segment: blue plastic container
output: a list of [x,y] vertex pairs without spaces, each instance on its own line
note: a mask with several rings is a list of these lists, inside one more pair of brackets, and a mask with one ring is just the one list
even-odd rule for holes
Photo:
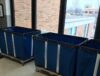
[[48,70],[59,74],[63,76],[74,76],[75,74],[74,75],[75,69],[76,57],[78,46],[86,40],[88,39],[84,38],[78,37],[66,35],[61,35],[53,33],[45,33],[47,34],[43,34],[36,37],[33,37],[34,43],[35,44],[33,48],[34,48],[34,54],[36,66],[44,68]]
[[78,51],[77,65],[76,76],[100,76],[100,41],[98,40],[90,40],[81,45],[80,49]]
[[9,28],[0,29],[0,47],[2,51],[2,53],[16,58],[20,60],[26,61],[35,56],[32,55],[34,55],[33,52],[33,45],[32,47],[33,43],[32,44],[33,40],[33,37],[31,36],[34,36],[41,33],[40,32],[39,30],[33,30],[28,28],[18,27],[7,27]]

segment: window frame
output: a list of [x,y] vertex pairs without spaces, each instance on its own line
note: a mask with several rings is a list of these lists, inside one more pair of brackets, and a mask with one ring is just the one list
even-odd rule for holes
[[[60,12],[59,25],[59,34],[64,34],[65,20],[66,14],[65,13],[67,4],[67,0],[61,0]],[[99,36],[100,28],[100,8],[99,6],[98,18],[97,19],[95,32],[94,37],[94,39],[100,39],[100,34]]]
[[[60,0],[60,5],[59,18],[58,30],[58,34],[64,34],[65,21],[66,13],[67,0]],[[31,3],[32,7],[31,5],[32,9],[32,12],[31,10],[32,14],[32,18],[31,16],[32,20],[32,29],[34,29],[35,30],[37,26],[37,22],[36,19],[37,21],[36,17],[37,19],[36,15],[37,16],[36,12],[37,6],[37,1],[36,0],[32,0],[32,5]],[[99,20],[100,22],[100,10],[99,8],[99,12],[97,20],[95,33],[94,38],[96,39],[100,39],[99,33],[100,29],[100,25],[99,27],[100,23]],[[12,27],[13,26],[15,26],[15,17],[14,4],[14,0],[10,0],[11,14]]]

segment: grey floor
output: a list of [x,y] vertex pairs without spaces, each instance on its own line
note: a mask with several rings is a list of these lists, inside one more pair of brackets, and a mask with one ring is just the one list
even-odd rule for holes
[[0,76],[46,76],[40,73],[35,72],[35,67],[34,62],[30,62],[23,66],[22,65],[18,63],[13,61],[6,58],[2,58],[1,60],[0,58]]

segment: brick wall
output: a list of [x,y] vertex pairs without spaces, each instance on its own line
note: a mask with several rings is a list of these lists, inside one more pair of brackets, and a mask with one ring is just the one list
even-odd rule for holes
[[31,0],[14,0],[15,8],[15,20],[16,26],[19,26],[31,28]]
[[[59,14],[60,0],[37,0],[37,29],[41,29],[43,31],[54,32],[58,32],[58,28]],[[16,26],[21,26],[31,28],[31,0],[26,1],[28,0],[14,0],[15,6],[15,18]]]
[[37,0],[37,28],[43,30],[43,31],[54,32],[58,32],[58,28],[59,16],[60,2],[60,0]]

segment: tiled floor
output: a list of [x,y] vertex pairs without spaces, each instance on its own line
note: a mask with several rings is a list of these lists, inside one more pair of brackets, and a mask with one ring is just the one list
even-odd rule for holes
[[3,59],[0,59],[0,76],[45,76],[45,75],[38,73],[35,72],[35,67],[34,62],[27,63],[26,65],[22,66],[22,65],[18,63],[5,58],[1,58]]

